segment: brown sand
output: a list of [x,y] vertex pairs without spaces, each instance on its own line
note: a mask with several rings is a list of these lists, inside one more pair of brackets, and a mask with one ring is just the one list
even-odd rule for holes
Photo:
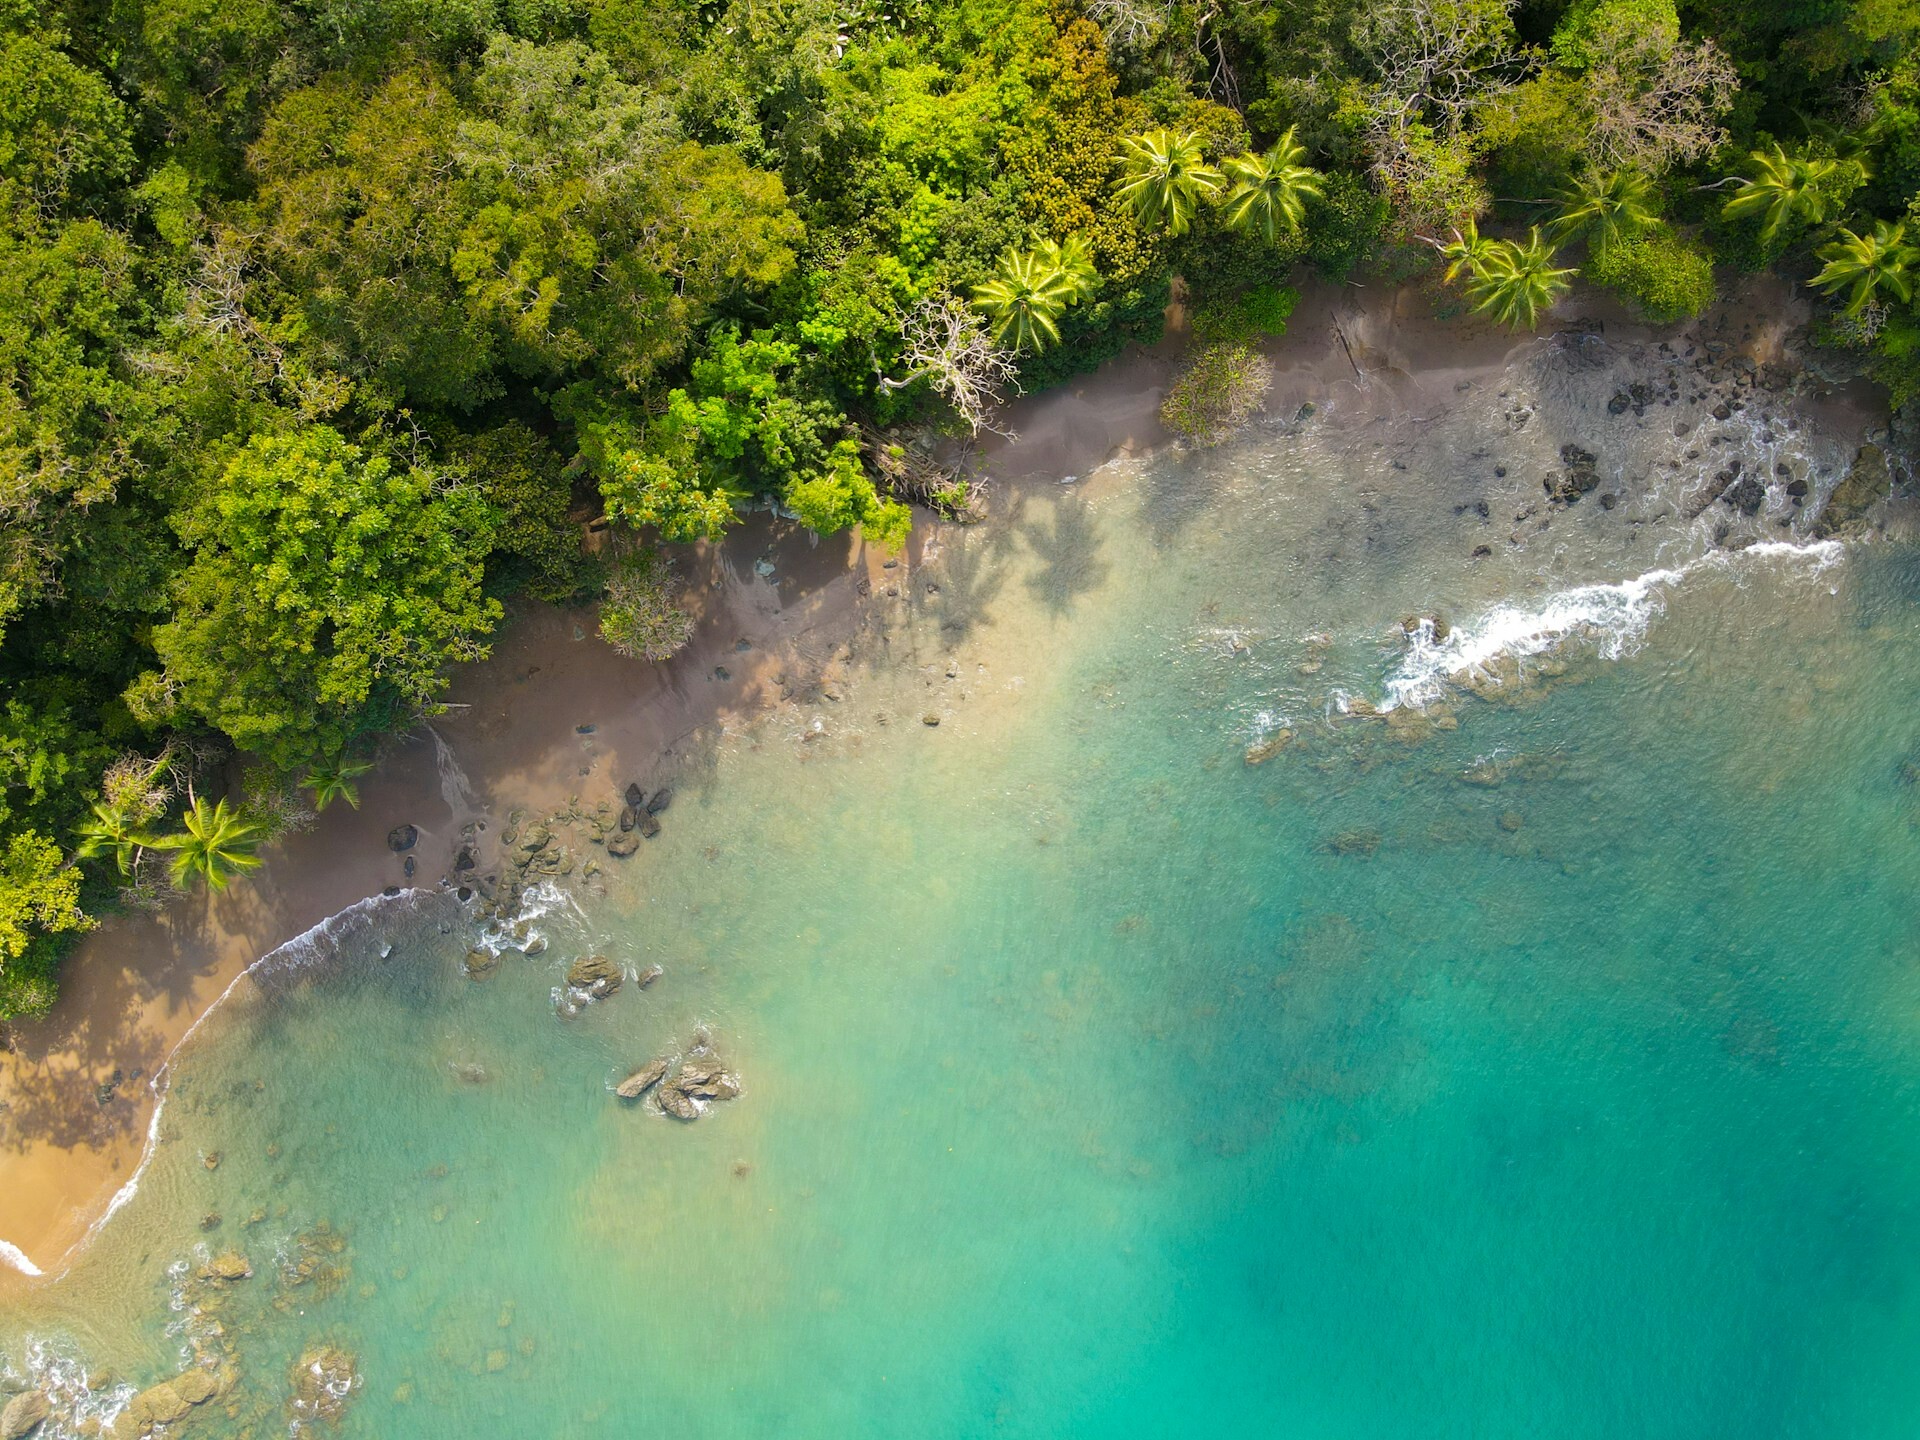
[[[419,826],[416,885],[436,885],[448,874],[467,823],[517,805],[551,810],[577,794],[588,805],[697,762],[697,747],[715,731],[807,694],[843,658],[868,586],[888,583],[885,560],[846,536],[816,541],[793,526],[756,514],[719,545],[697,547],[685,563],[699,629],[684,653],[660,666],[621,659],[596,637],[592,613],[517,606],[487,661],[456,674],[449,713],[400,744],[363,786],[359,810],[338,805],[275,848],[269,865],[214,897],[192,895],[159,915],[116,917],[87,939],[66,967],[60,1001],[47,1019],[15,1028],[14,1052],[0,1057],[0,1235],[52,1274],[138,1165],[155,1100],[149,1081],[191,1025],[251,961],[365,896],[407,882],[384,836],[399,823]],[[1433,294],[1417,287],[1309,286],[1283,339],[1267,347],[1275,369],[1269,409],[1278,416],[1333,402],[1347,425],[1444,406],[1461,383],[1497,375],[1516,351],[1535,342],[1470,319],[1436,319]],[[1166,443],[1157,412],[1186,344],[1176,333],[1161,345],[1009,407],[1002,421],[1018,438],[990,436],[980,451],[996,502]],[[1804,297],[1766,276],[1752,278],[1690,331],[1717,334],[1761,363],[1781,357],[1786,335],[1806,321]],[[1651,335],[1592,294],[1575,294],[1561,312],[1602,318],[1610,335],[1631,339]],[[923,522],[901,567],[910,568],[941,527]],[[1874,397],[1837,388],[1832,404],[1871,412]],[[442,771],[436,733],[464,774]],[[121,1077],[104,1103],[97,1087]]]

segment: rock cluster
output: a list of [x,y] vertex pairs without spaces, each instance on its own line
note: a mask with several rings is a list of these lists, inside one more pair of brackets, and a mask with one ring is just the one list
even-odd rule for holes
[[0,1412],[0,1440],[22,1440],[51,1416],[51,1404],[46,1394],[39,1390],[29,1390],[12,1397]]
[[160,1382],[136,1394],[119,1414],[105,1433],[113,1440],[135,1440],[152,1434],[158,1427],[176,1427],[195,1410],[219,1393],[219,1383],[208,1369],[194,1367],[169,1380]]
[[594,999],[604,998],[616,992],[620,987],[624,977],[619,966],[603,955],[588,955],[574,961],[566,973],[566,984]]
[[659,1111],[683,1122],[697,1121],[707,1103],[735,1099],[743,1092],[739,1076],[711,1054],[704,1030],[696,1034],[696,1043],[674,1072],[672,1058],[658,1057],[638,1068],[616,1086],[614,1093],[622,1101],[637,1102],[652,1091]]

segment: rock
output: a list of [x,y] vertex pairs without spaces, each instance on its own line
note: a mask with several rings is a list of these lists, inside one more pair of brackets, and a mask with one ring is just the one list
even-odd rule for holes
[[544,825],[536,824],[530,826],[522,833],[517,847],[524,855],[531,856],[546,848],[553,838],[551,830]]
[[1869,444],[1861,447],[1847,474],[1835,487],[1821,511],[1814,532],[1824,538],[1840,533],[1857,525],[1872,506],[1888,495],[1892,487],[1892,476],[1884,451],[1877,445]]
[[630,831],[623,830],[608,836],[605,843],[608,854],[617,858],[631,857],[639,848],[640,837]]
[[1428,631],[1434,643],[1443,643],[1449,638],[1451,631],[1450,623],[1442,616],[1435,614],[1428,616],[1409,615],[1402,620],[1401,625],[1404,632],[1410,639],[1418,637],[1424,629]]
[[624,833],[634,829],[638,819],[638,808],[630,804],[621,809],[618,819],[618,829]]
[[727,1100],[739,1097],[741,1086],[738,1076],[732,1072],[717,1068],[709,1068],[702,1066],[690,1076],[685,1070],[674,1080],[672,1089],[692,1099]]
[[30,1390],[12,1397],[0,1413],[0,1440],[22,1440],[51,1416],[51,1405],[45,1393],[38,1390]]
[[1508,811],[1501,814],[1498,821],[1500,828],[1509,833],[1516,832],[1524,827],[1524,817],[1514,811]]
[[189,1405],[198,1406],[213,1398],[219,1389],[218,1382],[207,1370],[196,1367],[185,1372],[169,1383],[176,1394]]
[[638,832],[643,838],[650,839],[655,838],[661,833],[661,824],[652,811],[641,813],[638,822]]
[[476,868],[477,862],[477,856],[474,848],[470,845],[463,844],[457,853],[454,862],[454,868],[456,872],[464,872]]
[[625,787],[624,798],[626,805],[637,811],[645,809],[646,797],[644,790],[636,783],[630,783]]
[[1260,741],[1248,746],[1244,755],[1244,762],[1249,767],[1261,765],[1283,751],[1291,743],[1295,732],[1289,728],[1282,728]]
[[[296,1422],[314,1419],[333,1421],[341,1415],[360,1381],[355,1356],[333,1345],[320,1345],[305,1352],[291,1369],[292,1394],[290,1403]],[[308,1433],[303,1429],[296,1429],[295,1433]]]
[[1730,420],[1732,413],[1730,406],[1723,401],[1712,408],[1711,413],[1714,419],[1721,421]]
[[1607,408],[1609,414],[1615,416],[1625,413],[1633,404],[1632,397],[1625,391],[1619,391],[1614,394],[1608,403]]
[[202,1278],[227,1282],[233,1282],[249,1278],[253,1275],[249,1260],[238,1251],[229,1251],[214,1257],[200,1271]]
[[1724,491],[1721,497],[1722,502],[1748,516],[1756,515],[1764,502],[1766,493],[1765,488],[1755,477],[1749,474],[1742,477]]
[[656,963],[645,968],[636,978],[637,988],[644,989],[648,988],[665,975],[664,967]]
[[542,954],[548,947],[548,942],[544,936],[534,936],[520,947],[524,954],[530,957]]
[[668,809],[672,799],[672,792],[670,788],[663,788],[654,794],[644,807],[646,814],[656,816]]
[[566,979],[568,985],[601,999],[619,990],[623,978],[620,968],[605,956],[589,955],[576,960],[568,969]]
[[494,972],[500,962],[500,957],[490,950],[476,946],[468,951],[463,963],[467,975],[473,979],[482,979]]
[[417,828],[413,824],[409,823],[395,827],[387,833],[387,843],[390,849],[397,853],[411,850],[417,842],[418,836]]
[[941,722],[941,717],[935,713],[929,712],[922,715],[922,722],[924,726],[931,728],[938,727]]
[[637,1100],[662,1080],[671,1066],[669,1060],[662,1058],[652,1061],[633,1072],[615,1088],[615,1094],[622,1100]]
[[677,1089],[663,1088],[658,1091],[658,1102],[663,1112],[683,1122],[690,1122],[698,1119],[700,1114],[699,1107],[694,1100]]
[[1370,856],[1376,852],[1382,841],[1382,837],[1377,831],[1362,828],[1339,832],[1328,841],[1328,850],[1337,855],[1355,855]]
[[1568,444],[1561,447],[1561,459],[1566,468],[1560,475],[1545,477],[1543,487],[1550,502],[1557,506],[1570,505],[1598,486],[1597,457],[1579,446]]

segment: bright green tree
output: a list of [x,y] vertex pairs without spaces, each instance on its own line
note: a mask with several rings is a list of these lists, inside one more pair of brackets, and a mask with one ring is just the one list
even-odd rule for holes
[[372,759],[337,756],[313,762],[302,782],[302,787],[312,792],[316,809],[323,811],[336,800],[344,800],[354,809],[359,808],[358,780],[375,768]]
[[1162,128],[1122,140],[1120,153],[1121,177],[1115,192],[1132,207],[1140,224],[1164,228],[1175,237],[1186,232],[1201,201],[1217,194],[1226,182],[1220,171],[1204,162],[1202,137],[1194,131],[1177,132]]
[[1095,266],[1090,243],[1085,235],[1077,232],[1062,242],[1043,240],[1034,250],[1042,266],[1057,269],[1070,282],[1073,292],[1071,304],[1089,300],[1099,291],[1101,279]]
[[1304,221],[1306,200],[1321,198],[1323,191],[1319,172],[1303,164],[1307,151],[1295,140],[1295,129],[1289,128],[1270,149],[1262,154],[1230,157],[1223,165],[1233,183],[1225,199],[1225,219],[1231,228],[1252,230],[1271,243],[1284,231],[1297,231]]
[[1584,238],[1592,250],[1600,250],[1648,231],[1657,221],[1657,201],[1651,180],[1641,172],[1629,168],[1605,172],[1590,171],[1561,189],[1549,230],[1561,244]]
[[169,875],[176,886],[183,889],[200,878],[213,890],[223,889],[235,875],[263,864],[256,852],[266,839],[264,828],[230,807],[224,797],[210,807],[203,797],[195,797],[181,819],[183,830],[153,838],[152,848],[173,852]]
[[1847,291],[1846,314],[1856,316],[1883,292],[1904,303],[1913,297],[1913,278],[1910,271],[1920,252],[1904,241],[1905,223],[1876,220],[1870,234],[1863,236],[1843,227],[1837,239],[1814,252],[1826,264],[1809,284],[1829,294]]
[[1738,190],[1723,205],[1723,213],[1730,218],[1758,217],[1761,221],[1759,234],[1763,243],[1770,243],[1790,221],[1797,219],[1811,225],[1824,221],[1836,199],[1832,181],[1840,174],[1844,162],[1832,158],[1788,154],[1777,141],[1768,150],[1751,152],[1749,158],[1754,174],[1740,178]]
[[991,320],[995,339],[1016,349],[1036,352],[1059,340],[1058,317],[1080,296],[1080,283],[1057,262],[1051,263],[1041,251],[1020,252],[1008,248],[1002,255],[994,278],[974,288],[973,304]]
[[450,662],[480,658],[501,606],[481,591],[482,567],[495,518],[476,491],[424,465],[403,466],[349,444],[330,427],[312,426],[288,436],[258,436],[231,462],[213,491],[175,521],[195,557],[176,583],[174,616],[152,633],[162,668],[136,682],[127,699],[146,719],[202,719],[282,770],[295,770],[319,755],[337,754],[363,733],[408,725],[433,706]]
[[1511,328],[1537,328],[1541,316],[1569,287],[1574,268],[1556,266],[1557,250],[1534,226],[1525,243],[1508,240],[1494,242],[1467,280],[1467,289],[1477,309]]

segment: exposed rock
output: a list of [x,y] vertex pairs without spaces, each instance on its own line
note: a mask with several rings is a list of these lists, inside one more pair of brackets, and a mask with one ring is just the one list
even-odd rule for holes
[[662,1087],[658,1093],[658,1102],[663,1112],[683,1122],[690,1122],[698,1119],[700,1114],[699,1107],[693,1099],[676,1089]]
[[203,1404],[218,1393],[219,1386],[214,1376],[203,1368],[192,1368],[169,1382],[175,1393],[188,1404],[195,1406]]
[[1410,615],[1402,619],[1401,625],[1405,634],[1411,639],[1419,636],[1425,628],[1430,634],[1434,643],[1443,643],[1449,638],[1451,631],[1450,623],[1441,615],[1436,614],[1428,616]]
[[116,1419],[107,1433],[115,1440],[133,1440],[150,1434],[159,1426],[174,1426],[187,1417],[196,1406],[203,1404],[218,1393],[218,1383],[205,1369],[193,1368],[168,1381],[163,1381],[135,1395]]
[[617,858],[624,858],[632,855],[639,849],[640,836],[626,829],[607,836],[605,844],[608,854]]
[[524,954],[531,957],[541,954],[548,948],[548,942],[544,936],[534,936],[521,947]]
[[672,1088],[681,1094],[693,1099],[726,1100],[737,1098],[742,1091],[738,1076],[722,1068],[705,1064],[686,1068],[673,1080]]
[[670,1061],[661,1057],[652,1061],[632,1073],[616,1087],[615,1093],[621,1100],[637,1100],[664,1078],[670,1067]]
[[226,1282],[232,1282],[250,1278],[253,1273],[249,1262],[244,1255],[236,1251],[229,1251],[214,1257],[200,1271],[202,1278]]
[[672,792],[670,788],[663,788],[654,794],[644,807],[645,811],[648,815],[657,815],[668,809],[672,799]]
[[648,811],[641,814],[638,821],[638,832],[643,838],[650,839],[655,838],[660,834],[661,824],[653,812]]
[[941,722],[941,718],[937,713],[929,712],[922,715],[922,724],[930,728],[938,727]]
[[630,804],[622,807],[618,817],[618,827],[620,831],[627,832],[634,829],[638,818],[638,808]]
[[500,957],[490,950],[476,946],[467,952],[464,962],[464,968],[470,978],[481,979],[491,974],[499,965]]
[[1892,476],[1884,451],[1877,445],[1869,444],[1861,447],[1846,476],[1836,485],[1821,512],[1815,528],[1817,536],[1828,537],[1849,530],[1860,522],[1871,507],[1889,494],[1892,487]]
[[11,1398],[0,1412],[0,1440],[22,1440],[51,1416],[51,1405],[45,1393],[39,1390],[29,1390]]
[[477,856],[473,846],[469,844],[464,844],[459,848],[454,861],[454,871],[467,871],[476,868],[477,862]]
[[660,979],[665,974],[664,967],[656,963],[649,966],[642,970],[636,978],[636,985],[641,989],[646,989]]
[[637,811],[645,808],[646,798],[644,790],[636,783],[630,783],[625,787],[624,798],[626,805]]
[[1284,728],[1247,747],[1244,757],[1245,765],[1258,766],[1277,755],[1289,745],[1294,737],[1294,731],[1289,728]]
[[360,1382],[355,1356],[335,1346],[325,1344],[308,1349],[293,1366],[290,1377],[292,1386],[290,1405],[297,1421],[311,1419],[338,1420]]
[[1598,487],[1600,479],[1597,469],[1597,457],[1579,446],[1568,444],[1561,447],[1561,459],[1565,469],[1558,475],[1545,477],[1543,487],[1550,502],[1557,506],[1572,505],[1583,495]]
[[605,956],[589,955],[576,960],[568,969],[566,979],[568,986],[585,991],[598,999],[607,996],[619,989],[623,979],[620,968]]
[[551,830],[544,825],[536,823],[530,826],[521,834],[517,847],[523,854],[531,856],[546,848],[553,838]]
[[397,853],[411,850],[417,842],[418,836],[417,828],[413,824],[409,823],[395,827],[387,833],[387,843],[390,849]]
[[1727,488],[1721,497],[1722,501],[1747,516],[1755,516],[1765,501],[1765,488],[1755,477],[1750,474],[1744,476]]

